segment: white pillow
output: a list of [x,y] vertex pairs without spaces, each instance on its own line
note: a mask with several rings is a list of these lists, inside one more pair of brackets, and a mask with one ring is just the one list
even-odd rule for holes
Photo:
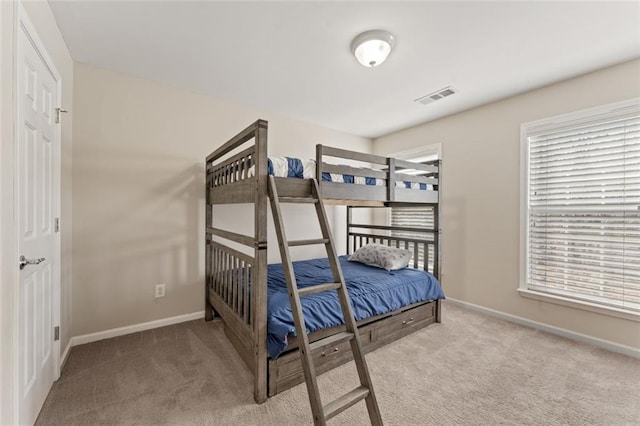
[[358,250],[349,257],[348,261],[355,261],[388,270],[397,270],[407,267],[412,255],[411,251],[379,244],[368,244],[358,249]]

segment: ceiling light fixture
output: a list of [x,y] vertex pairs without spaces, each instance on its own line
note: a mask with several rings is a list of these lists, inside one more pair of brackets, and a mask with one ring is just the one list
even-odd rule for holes
[[387,31],[381,30],[371,30],[362,33],[355,37],[351,44],[351,51],[362,65],[366,67],[376,67],[385,61],[395,45],[395,37]]

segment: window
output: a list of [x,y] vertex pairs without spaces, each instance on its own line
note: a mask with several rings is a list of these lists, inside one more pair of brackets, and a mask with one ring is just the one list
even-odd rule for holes
[[[435,225],[434,212],[437,207],[429,206],[421,206],[419,207],[394,207],[390,208],[389,223],[392,226],[413,227],[434,229]],[[422,162],[435,161],[441,159],[441,144],[435,144],[408,151],[392,154],[390,156],[399,159],[416,162]],[[410,231],[392,231],[389,233],[393,236],[424,239],[426,237],[430,239],[431,235],[423,233],[418,233]],[[424,247],[419,244],[418,253],[418,267],[423,269],[425,261]],[[433,263],[434,259],[433,246],[429,246],[428,261],[428,270],[433,272]],[[403,170],[403,173],[411,174],[411,171]]]
[[522,125],[523,184],[522,189],[522,255],[520,291],[525,295],[554,298],[559,303],[565,303],[633,318],[640,314],[640,99],[628,101]]
[[[390,226],[414,227],[434,229],[434,207],[420,206],[422,207],[391,207]],[[394,230],[389,233],[393,236],[424,239],[432,239],[432,235],[428,234],[409,231],[396,231]],[[420,243],[418,246],[418,268],[424,268],[425,259],[424,246]],[[433,266],[434,257],[433,246],[428,246],[428,270],[433,272]],[[412,244],[407,248],[412,249]]]

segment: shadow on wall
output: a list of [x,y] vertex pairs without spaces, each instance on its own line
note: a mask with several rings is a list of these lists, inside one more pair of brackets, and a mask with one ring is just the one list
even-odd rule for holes
[[[204,277],[204,176],[204,164],[193,159],[131,151],[121,152],[91,149],[90,156],[77,153],[74,157],[73,211],[74,215],[74,263],[74,312],[84,319],[88,315],[94,316],[86,330],[75,330],[79,334],[161,317],[176,312],[180,313],[197,311],[201,306],[201,290]],[[155,284],[166,283],[167,296],[163,299],[154,299]]]
[[[313,205],[282,204],[281,208],[287,236],[290,239],[312,239],[321,237],[321,231]],[[213,205],[213,218],[215,227],[253,237],[255,231],[254,214],[254,204],[235,204],[231,205]],[[267,254],[269,263],[280,263],[281,259],[278,247],[278,242],[270,206],[267,206],[267,235],[268,247]],[[312,246],[301,246],[290,249],[292,260],[299,260],[326,257],[326,250],[321,246],[316,245]],[[216,237],[215,239],[232,248],[253,256],[253,249],[233,242]],[[334,217],[336,206],[327,206],[327,211],[333,226],[335,222]],[[338,234],[333,235],[339,235],[340,241],[342,243],[344,233]]]
[[447,198],[443,200],[442,207],[441,227],[442,231],[441,240],[442,247],[441,251],[442,266],[441,264],[442,275],[441,279],[445,293],[448,297],[457,298],[463,298],[468,291],[467,283],[473,283],[473,278],[464,274],[467,269],[467,250],[470,250],[467,243],[466,220],[466,202],[464,198]]

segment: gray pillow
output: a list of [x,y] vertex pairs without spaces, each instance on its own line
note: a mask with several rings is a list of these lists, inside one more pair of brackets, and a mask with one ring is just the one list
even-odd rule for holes
[[358,249],[358,250],[349,257],[348,261],[355,261],[388,270],[396,270],[406,268],[412,256],[411,251],[379,244],[368,244]]

